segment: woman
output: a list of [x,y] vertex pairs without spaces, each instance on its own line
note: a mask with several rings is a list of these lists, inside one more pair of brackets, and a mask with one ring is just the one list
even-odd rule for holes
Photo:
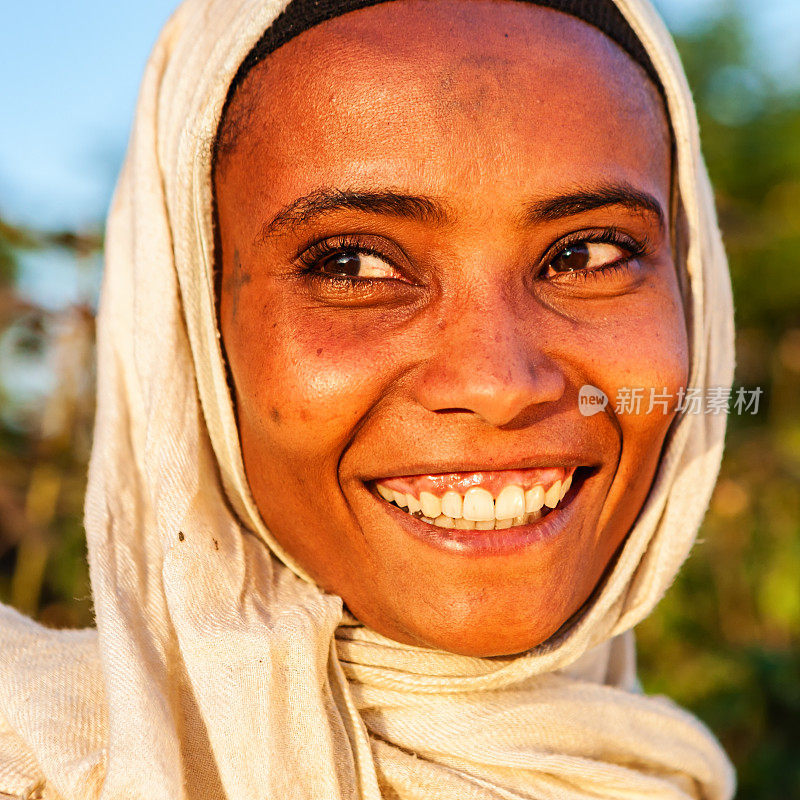
[[[603,3],[454,0],[291,4],[190,0],[170,20],[147,67],[128,156],[109,221],[106,273],[99,320],[99,406],[85,517],[98,631],[49,631],[4,607],[0,694],[0,790],[10,797],[79,798],[731,798],[733,770],[707,729],[667,700],[642,696],[636,680],[632,629],[660,599],[690,548],[717,475],[725,416],[686,414],[673,401],[685,387],[730,386],[733,363],[730,288],[688,90],[670,39],[649,6],[638,0]],[[672,399],[658,407],[625,408],[624,397],[635,388]]]

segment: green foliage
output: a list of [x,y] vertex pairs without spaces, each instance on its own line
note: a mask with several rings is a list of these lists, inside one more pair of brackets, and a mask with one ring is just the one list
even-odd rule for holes
[[737,318],[737,384],[763,387],[765,401],[756,416],[731,415],[724,462],[712,504],[690,559],[655,613],[637,628],[641,678],[647,691],[665,693],[697,713],[719,737],[737,766],[740,799],[800,798],[800,93],[777,85],[750,60],[744,20],[733,13],[677,42],[698,106],[704,151],[715,191],[731,269]]
[[[82,261],[100,249],[101,239],[98,234],[80,235],[69,232],[44,233],[13,226],[0,219],[0,600],[38,617],[42,622],[60,627],[82,627],[93,623],[82,517],[86,467],[93,408],[92,386],[93,322],[89,306],[74,306],[58,312],[48,311],[18,297],[14,286],[22,252],[56,250],[62,259],[53,263],[68,264],[71,259]],[[47,363],[55,375],[56,390],[46,398],[33,398],[19,393],[20,373],[35,363]]]

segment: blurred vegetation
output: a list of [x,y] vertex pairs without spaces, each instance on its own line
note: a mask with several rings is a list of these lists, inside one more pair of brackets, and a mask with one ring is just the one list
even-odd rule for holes
[[18,279],[29,254],[50,255],[54,269],[96,271],[103,238],[98,233],[42,232],[9,225],[0,216],[0,599],[54,627],[82,627],[93,623],[82,519],[82,508],[94,405],[94,350],[93,297],[51,310],[28,300],[18,290]]
[[[718,735],[738,768],[741,799],[750,800],[800,799],[800,90],[779,85],[752,60],[745,21],[733,11],[678,40],[698,106],[705,152],[714,185],[731,264],[737,312],[737,385],[764,388],[758,415],[731,415],[724,465],[697,547],[660,607],[637,629],[642,682],[648,692],[665,693],[697,713]],[[98,233],[40,233],[9,225],[0,218],[0,598],[52,626],[75,627],[93,624],[81,515],[93,409],[93,297],[52,311],[21,299],[18,279],[28,253],[52,253],[54,267],[97,271],[102,239]]]
[[698,106],[704,152],[713,182],[734,285],[737,332],[737,385],[765,389],[757,416],[730,414],[725,456],[720,477],[696,547],[670,591],[654,613],[637,628],[641,679],[648,692],[667,694],[699,715],[719,736],[738,769],[740,798],[747,800],[800,799],[800,89],[779,85],[752,60],[745,20],[733,12],[677,41]]

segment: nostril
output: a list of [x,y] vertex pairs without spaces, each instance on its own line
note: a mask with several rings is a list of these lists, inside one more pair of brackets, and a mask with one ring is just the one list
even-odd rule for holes
[[441,409],[435,409],[435,413],[444,414],[461,413],[465,413],[469,414],[474,413],[470,409],[464,408],[445,408]]

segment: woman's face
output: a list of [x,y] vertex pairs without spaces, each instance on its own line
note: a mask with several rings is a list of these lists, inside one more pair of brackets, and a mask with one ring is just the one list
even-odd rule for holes
[[[674,409],[648,408],[651,389],[672,397],[687,381],[686,327],[668,234],[670,155],[667,122],[659,96],[639,66],[594,28],[570,16],[521,2],[396,0],[331,19],[293,39],[252,70],[231,104],[215,174],[222,267],[220,323],[234,382],[245,469],[256,503],[271,533],[325,590],[339,595],[358,619],[394,640],[480,656],[519,653],[547,639],[587,600],[627,534],[648,492]],[[581,413],[578,393],[587,383],[605,392],[610,402],[593,416]],[[616,407],[626,388],[644,392],[640,413],[624,413]],[[571,488],[553,510],[562,480],[572,475]]]

